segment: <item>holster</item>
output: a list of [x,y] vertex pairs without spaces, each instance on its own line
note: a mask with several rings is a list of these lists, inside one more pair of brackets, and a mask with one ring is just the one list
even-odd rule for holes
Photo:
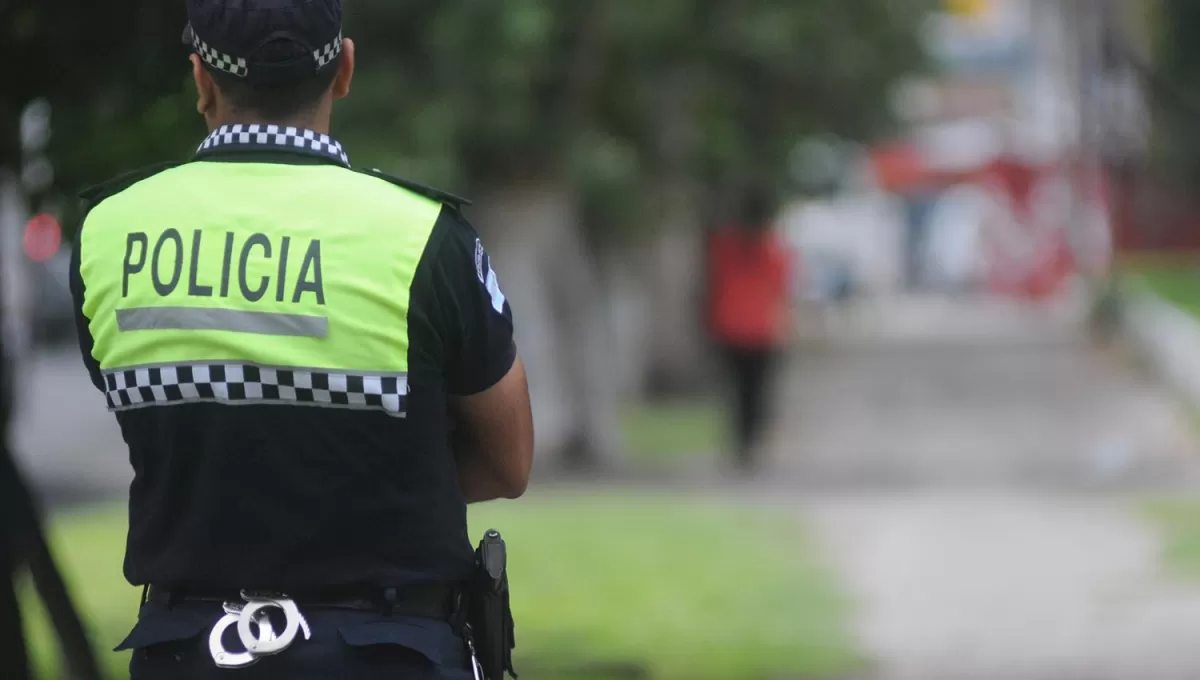
[[506,546],[498,531],[489,530],[481,541],[476,553],[476,567],[468,598],[468,621],[476,655],[486,680],[502,680],[506,672],[514,678],[518,676],[513,668],[512,652],[515,647],[514,624],[511,609],[507,565]]

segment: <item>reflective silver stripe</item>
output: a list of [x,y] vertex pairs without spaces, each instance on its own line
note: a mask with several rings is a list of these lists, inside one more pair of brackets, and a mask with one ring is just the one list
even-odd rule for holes
[[327,317],[208,308],[176,307],[144,307],[116,310],[119,331],[170,330],[219,330],[264,335],[326,338],[328,331],[328,321]]

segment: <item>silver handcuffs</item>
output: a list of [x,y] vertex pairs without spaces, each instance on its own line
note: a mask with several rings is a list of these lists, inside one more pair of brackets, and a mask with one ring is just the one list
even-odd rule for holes
[[[221,668],[238,668],[252,665],[264,657],[277,654],[289,648],[301,631],[306,640],[311,639],[311,628],[293,600],[282,596],[263,596],[242,591],[240,594],[245,603],[229,602],[224,603],[225,614],[214,626],[209,635],[209,650],[216,665]],[[231,652],[224,647],[223,636],[228,629],[235,626],[245,652]],[[277,635],[267,611],[270,607],[281,610],[286,618],[283,632]],[[252,626],[258,628],[256,633]]]

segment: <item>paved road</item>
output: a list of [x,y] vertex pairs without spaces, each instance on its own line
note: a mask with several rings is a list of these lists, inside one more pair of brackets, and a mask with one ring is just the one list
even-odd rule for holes
[[793,362],[780,389],[784,397],[772,444],[773,482],[805,483],[796,503],[824,541],[829,557],[858,603],[858,637],[878,680],[1173,680],[1200,677],[1200,588],[1168,581],[1159,562],[1160,537],[1141,520],[1129,490],[1195,480],[1196,445],[1187,417],[1162,391],[1088,345],[1071,314],[1033,314],[1002,305],[963,307],[946,301],[916,300],[839,325],[837,346]]
[[13,439],[20,464],[42,492],[45,503],[54,505],[118,497],[126,492],[132,475],[126,456],[125,446],[115,420],[105,409],[103,397],[90,382],[76,350],[70,347],[38,353],[21,373],[21,400],[18,405]]

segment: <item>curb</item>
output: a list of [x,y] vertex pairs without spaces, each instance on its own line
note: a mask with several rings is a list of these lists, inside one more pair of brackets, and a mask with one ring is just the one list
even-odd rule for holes
[[1191,409],[1200,409],[1200,320],[1170,304],[1135,283],[1122,285],[1118,293],[1121,309],[1120,332],[1131,344],[1137,354],[1146,362],[1154,376],[1180,395]]

